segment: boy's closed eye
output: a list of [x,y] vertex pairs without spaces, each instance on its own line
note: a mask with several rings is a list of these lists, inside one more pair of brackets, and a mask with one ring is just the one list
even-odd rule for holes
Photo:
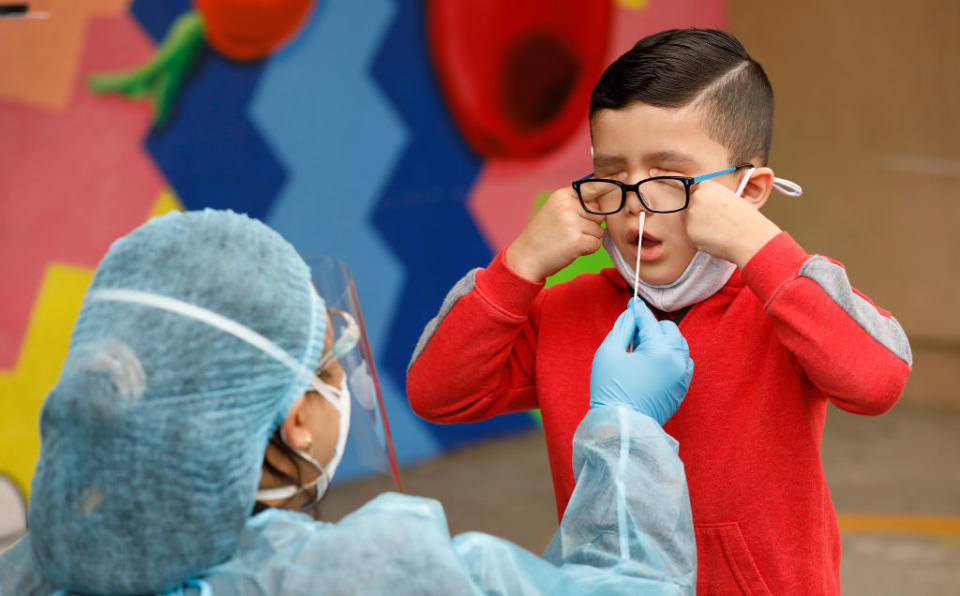
[[651,168],[649,171],[649,177],[666,176],[689,176],[689,174],[675,170],[662,169],[656,168]]
[[594,173],[594,178],[610,179],[622,181],[626,181],[628,177],[628,173],[625,171],[617,169],[607,169],[609,170],[596,169]]

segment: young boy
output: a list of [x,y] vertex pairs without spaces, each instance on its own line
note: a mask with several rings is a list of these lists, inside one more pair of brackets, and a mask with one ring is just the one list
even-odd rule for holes
[[[514,242],[485,269],[472,270],[450,293],[418,343],[408,375],[408,395],[415,412],[435,422],[467,422],[539,407],[542,413],[559,514],[563,512],[572,490],[571,441],[576,425],[588,409],[590,368],[594,352],[633,293],[633,264],[641,247],[640,292],[658,317],[677,321],[696,365],[687,398],[665,428],[679,443],[688,478],[698,549],[699,593],[839,594],[840,536],[822,467],[820,447],[827,402],[854,413],[876,415],[888,410],[900,397],[912,364],[909,344],[896,320],[851,288],[842,266],[821,256],[810,255],[760,212],[777,180],[766,165],[772,133],[773,95],[765,73],[733,36],[717,30],[669,30],[643,39],[607,69],[594,89],[590,110],[595,178],[631,185],[656,176],[692,177],[731,170],[706,181],[652,180],[618,193],[613,182],[602,199],[592,183],[555,191]],[[601,245],[601,238],[619,266],[543,290],[544,279]],[[642,238],[637,219],[645,211]]]

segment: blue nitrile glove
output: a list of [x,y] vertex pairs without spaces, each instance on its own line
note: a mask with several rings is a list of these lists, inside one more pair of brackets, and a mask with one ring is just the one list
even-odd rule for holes
[[[623,405],[651,417],[663,425],[679,407],[688,389],[693,373],[693,364],[686,341],[675,323],[668,321],[658,321],[640,299],[631,299],[628,309],[619,316],[613,328],[596,352],[593,361],[590,386],[591,407]],[[638,340],[633,352],[626,351],[636,333]]]

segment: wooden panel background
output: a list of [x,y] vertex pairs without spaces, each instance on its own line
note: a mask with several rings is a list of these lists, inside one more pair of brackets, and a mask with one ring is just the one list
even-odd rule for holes
[[800,3],[730,0],[730,28],[766,70],[774,87],[777,104],[771,165],[779,175],[803,184],[805,196],[798,200],[775,195],[764,211],[808,250],[835,257],[847,266],[852,283],[882,306],[892,311],[910,336],[916,362],[903,403],[960,407],[957,391],[960,368],[960,178],[960,3],[944,0],[920,0],[909,4],[887,0],[812,0]]

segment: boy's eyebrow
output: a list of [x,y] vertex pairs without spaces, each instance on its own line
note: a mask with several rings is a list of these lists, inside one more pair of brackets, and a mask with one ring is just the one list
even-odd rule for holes
[[625,163],[625,159],[619,156],[599,155],[594,155],[593,160],[595,168],[600,168],[612,166],[618,166]]
[[[696,161],[691,155],[676,151],[666,150],[644,155],[644,162],[652,164],[661,165],[667,164],[679,168],[696,165]],[[593,162],[596,169],[619,166],[623,165],[627,162],[622,156],[610,155],[594,155]]]
[[645,161],[655,164],[668,164],[682,167],[696,164],[696,160],[688,154],[680,152],[671,151],[662,151],[647,155]]

